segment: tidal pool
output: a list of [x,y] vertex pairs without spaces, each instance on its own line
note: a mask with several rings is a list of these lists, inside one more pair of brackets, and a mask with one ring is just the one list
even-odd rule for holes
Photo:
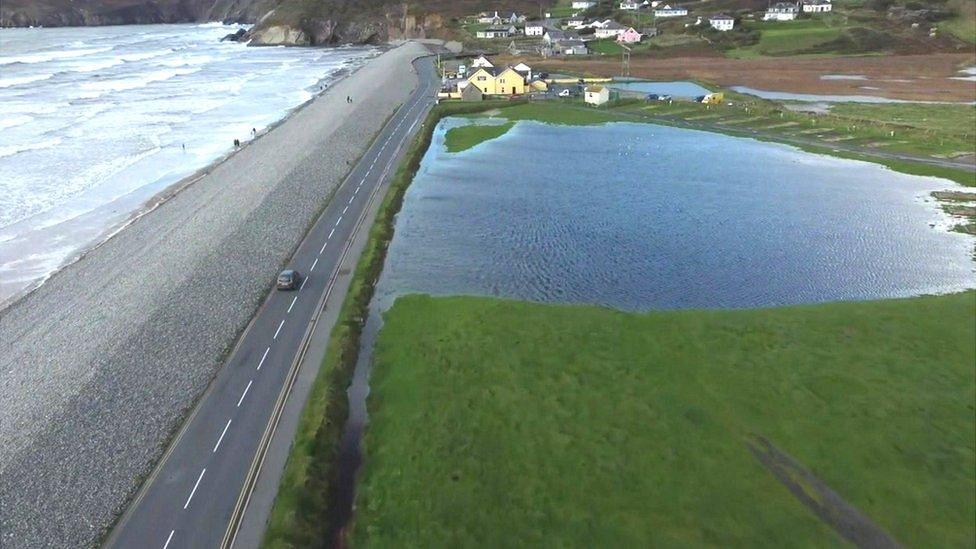
[[383,311],[397,295],[408,293],[491,295],[547,302],[593,303],[631,310],[690,308],[735,308],[905,296],[956,291],[975,286],[972,237],[947,231],[953,222],[927,195],[933,190],[960,188],[948,180],[904,175],[873,164],[807,153],[789,146],[684,129],[634,123],[576,127],[520,121],[505,135],[459,153],[447,153],[443,140],[447,128],[470,122],[449,118],[436,127],[432,144],[404,201],[374,303]]

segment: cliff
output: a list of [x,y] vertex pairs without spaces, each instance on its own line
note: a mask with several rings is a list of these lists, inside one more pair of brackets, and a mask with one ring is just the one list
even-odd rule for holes
[[[220,21],[231,23],[256,23],[244,38],[254,45],[289,45],[302,46],[353,43],[378,43],[397,38],[426,37],[445,37],[449,32],[445,23],[452,18],[485,10],[514,11],[535,13],[539,10],[540,0],[419,0],[408,3],[398,0],[2,0],[0,4],[0,27],[45,26],[82,26]],[[551,5],[554,0],[541,0],[544,5]]]

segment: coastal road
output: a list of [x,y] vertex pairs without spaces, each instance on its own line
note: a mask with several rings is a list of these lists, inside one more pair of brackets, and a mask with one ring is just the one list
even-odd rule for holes
[[[344,255],[360,253],[349,248],[358,231],[370,229],[360,221],[395,172],[403,150],[432,106],[439,82],[430,56],[414,61],[419,80],[417,89],[389,120],[338,189],[295,252],[287,267],[296,269],[305,277],[298,291],[271,291],[227,360],[175,438],[152,475],[146,481],[106,541],[109,547],[215,548],[223,545],[230,521],[239,519],[246,484],[250,491],[254,460],[296,373],[307,340],[338,275]],[[268,273],[269,285],[278,273]]]

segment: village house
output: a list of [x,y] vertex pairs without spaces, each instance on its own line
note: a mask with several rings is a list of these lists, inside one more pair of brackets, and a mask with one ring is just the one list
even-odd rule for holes
[[629,27],[623,32],[617,35],[617,42],[625,44],[632,44],[641,42],[643,35],[635,29],[633,27]]
[[473,60],[471,64],[472,69],[477,68],[493,68],[494,64],[484,55],[480,55],[480,56]]
[[468,85],[460,88],[460,97],[461,101],[483,101],[483,93],[480,88],[474,85]]
[[662,7],[655,9],[654,12],[655,17],[662,18],[688,16],[688,9],[680,7],[672,7],[666,4]]
[[510,25],[506,26],[491,26],[485,29],[476,31],[476,37],[484,39],[507,38],[515,35],[517,31],[514,26]]
[[802,3],[802,11],[805,13],[826,13],[832,11],[832,4],[830,0],[809,0]]
[[495,11],[491,13],[486,12],[480,13],[477,20],[479,24],[497,25],[501,25],[503,22],[502,17]]
[[475,86],[485,95],[521,95],[525,93],[525,78],[511,67],[499,68],[492,67],[490,68],[479,68],[470,75],[467,80],[469,84]]
[[585,88],[584,93],[584,103],[591,104],[597,106],[602,105],[608,102],[610,97],[609,90],[606,86],[598,85],[592,85]]
[[527,23],[524,28],[524,32],[526,36],[543,36],[545,31],[544,25],[540,22],[534,22],[532,23]]
[[566,28],[578,30],[584,28],[586,25],[586,21],[584,17],[580,16],[575,16],[564,20],[564,24]]
[[571,5],[572,9],[585,10],[589,9],[597,5],[597,0],[573,0]]
[[543,36],[543,40],[548,44],[551,44],[555,42],[561,42],[575,40],[582,40],[578,32],[570,30],[563,30],[547,28]]
[[792,21],[796,19],[799,10],[797,4],[782,2],[777,2],[767,9],[762,18],[763,21]]
[[610,21],[602,26],[595,29],[594,35],[596,39],[611,38],[616,38],[628,29],[615,21]]
[[550,46],[551,52],[558,55],[585,55],[589,53],[589,50],[584,41],[578,38],[566,38],[552,42]]
[[724,15],[711,16],[708,20],[711,27],[719,31],[729,31],[733,30],[734,24],[734,17],[722,14]]
[[515,71],[522,75],[526,82],[532,81],[532,68],[523,62],[519,62],[519,63],[511,67],[515,70]]
[[646,0],[641,1],[637,0],[623,0],[619,5],[620,10],[632,11],[636,11],[648,5],[648,1]]

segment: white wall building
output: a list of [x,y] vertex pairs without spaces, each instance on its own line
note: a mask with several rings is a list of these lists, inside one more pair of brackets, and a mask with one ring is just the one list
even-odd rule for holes
[[609,100],[609,90],[606,86],[598,85],[593,85],[585,88],[584,93],[584,99],[585,103],[595,105],[601,105],[607,103]]
[[724,32],[733,30],[734,26],[734,18],[726,15],[719,15],[708,18],[709,23],[712,28]]
[[764,14],[762,18],[765,21],[792,21],[796,19],[799,10],[796,4],[781,2],[772,5]]
[[612,38],[616,39],[619,35],[625,32],[628,28],[614,21],[610,21],[609,23],[595,29],[594,35],[596,39],[608,38]]
[[525,36],[544,36],[545,28],[542,23],[527,23],[524,28]]
[[594,0],[573,0],[571,5],[573,9],[585,10],[596,6],[597,2]]
[[824,13],[832,11],[832,3],[828,0],[810,0],[812,1],[802,3],[802,11],[805,13]]
[[486,56],[482,55],[472,61],[471,66],[472,69],[481,68],[491,68],[495,66],[490,61]]
[[619,5],[619,9],[622,10],[637,11],[643,7],[648,5],[647,0],[639,1],[641,0],[623,0]]
[[686,8],[678,7],[672,7],[666,4],[665,6],[655,9],[654,13],[655,17],[662,18],[688,16],[688,11]]

